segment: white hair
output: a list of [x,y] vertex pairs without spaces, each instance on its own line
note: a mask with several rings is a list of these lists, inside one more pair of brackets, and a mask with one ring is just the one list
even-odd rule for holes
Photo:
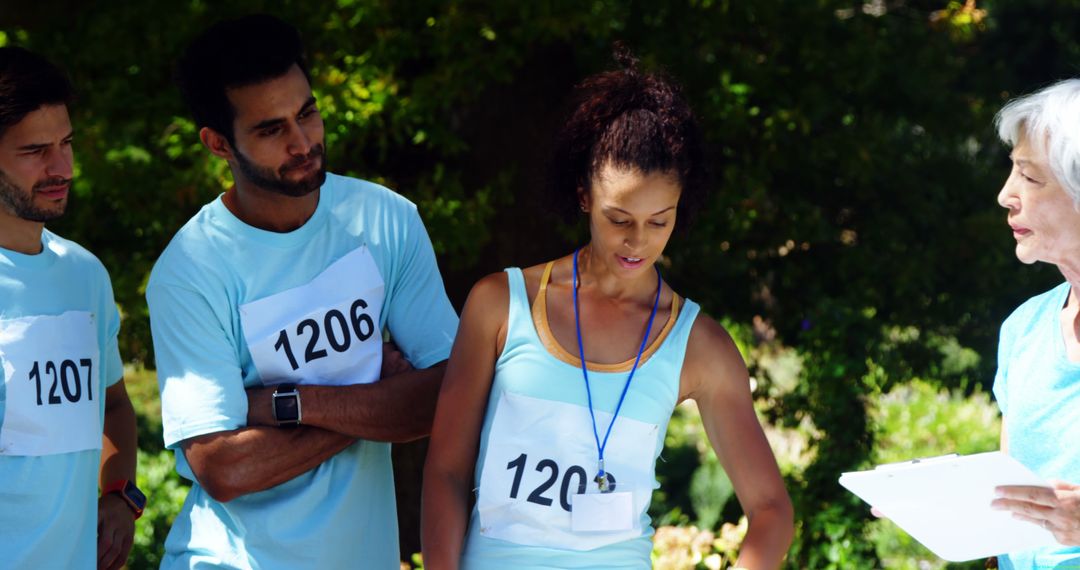
[[1080,79],[1068,79],[1054,84],[1034,93],[1012,100],[1000,110],[994,119],[1000,139],[1011,147],[1015,147],[1023,134],[1029,144],[1039,150],[1045,151],[1051,170],[1076,207],[1080,210]]

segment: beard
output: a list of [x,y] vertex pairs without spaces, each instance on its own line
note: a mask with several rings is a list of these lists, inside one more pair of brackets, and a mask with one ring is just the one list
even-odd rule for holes
[[[308,155],[295,158],[279,168],[275,171],[272,167],[265,167],[249,159],[237,149],[234,153],[239,171],[255,185],[266,190],[291,197],[300,197],[308,195],[321,187],[326,177],[326,166],[324,156],[324,148],[321,143],[313,147]],[[306,177],[294,182],[284,178],[287,172],[308,161],[319,159],[319,169]]]
[[69,196],[71,189],[71,180],[60,177],[52,177],[36,182],[29,192],[20,188],[2,172],[0,172],[0,208],[6,209],[16,217],[27,221],[44,223],[57,219],[64,214],[67,203],[66,198],[51,208],[42,208],[34,205],[34,199],[38,189],[63,184],[69,184]]

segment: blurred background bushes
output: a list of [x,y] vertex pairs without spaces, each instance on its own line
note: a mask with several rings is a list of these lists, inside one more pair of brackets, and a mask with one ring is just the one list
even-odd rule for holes
[[[204,152],[170,79],[173,62],[187,41],[217,18],[268,11],[298,25],[307,40],[317,96],[326,121],[329,168],[389,185],[417,203],[430,231],[451,298],[458,305],[478,277],[510,265],[529,265],[566,253],[586,236],[583,228],[549,216],[543,173],[548,150],[573,85],[589,74],[612,67],[611,43],[627,41],[649,69],[665,71],[681,82],[703,125],[714,191],[690,232],[673,240],[662,266],[667,280],[729,326],[751,364],[756,402],[796,504],[797,533],[789,568],[942,567],[887,522],[871,520],[865,505],[837,485],[839,473],[916,455],[994,448],[999,427],[987,395],[994,371],[997,327],[1015,305],[1061,280],[1054,268],[1018,265],[996,192],[1006,175],[1007,157],[992,131],[992,117],[1006,100],[1075,73],[1080,49],[1080,0],[774,0],[568,1],[342,0],[319,2],[253,0],[92,3],[73,0],[0,0],[0,44],[20,44],[42,52],[68,69],[81,95],[73,110],[78,177],[69,214],[53,229],[90,247],[110,270],[124,319],[121,342],[140,416],[140,482],[152,493],[151,508],[141,521],[132,567],[152,567],[185,488],[162,451],[144,287],[154,260],[183,222],[230,184],[227,167]],[[697,545],[701,565],[725,562],[719,535],[736,536],[741,513],[688,405],[672,419],[653,513],[659,523],[700,529],[657,544]],[[423,445],[395,453],[401,490],[416,487]],[[403,550],[416,550],[415,495],[402,497]]]

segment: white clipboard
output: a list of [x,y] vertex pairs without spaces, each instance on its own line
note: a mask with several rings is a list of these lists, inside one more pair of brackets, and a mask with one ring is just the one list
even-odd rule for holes
[[948,561],[959,562],[1058,544],[1051,533],[1038,525],[1013,518],[1009,511],[995,510],[990,507],[996,485],[1052,486],[1013,458],[999,451],[965,456],[952,455],[879,466],[873,470],[843,473],[839,480],[840,484],[877,509],[935,554]]

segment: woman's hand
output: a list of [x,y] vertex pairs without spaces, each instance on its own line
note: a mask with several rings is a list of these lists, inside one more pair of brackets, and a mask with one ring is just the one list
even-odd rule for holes
[[1070,546],[1080,546],[1080,485],[1052,480],[1053,488],[1034,486],[1002,486],[995,488],[999,498],[990,503],[993,508],[1011,511],[1015,518],[1028,521],[1043,527],[1052,532],[1055,538],[1060,544]]

